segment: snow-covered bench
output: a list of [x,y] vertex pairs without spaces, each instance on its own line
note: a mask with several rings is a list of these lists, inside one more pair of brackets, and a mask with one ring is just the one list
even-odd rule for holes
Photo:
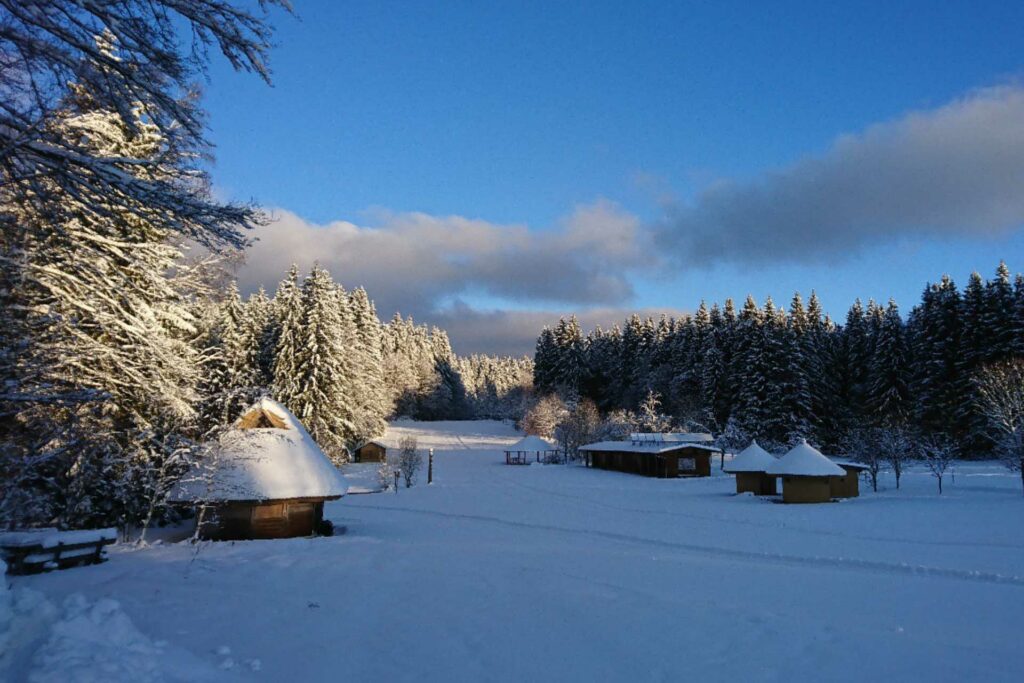
[[104,561],[103,550],[104,546],[114,543],[117,537],[116,529],[61,531],[51,528],[0,533],[0,553],[7,565],[7,574],[30,574],[88,564],[95,564]]

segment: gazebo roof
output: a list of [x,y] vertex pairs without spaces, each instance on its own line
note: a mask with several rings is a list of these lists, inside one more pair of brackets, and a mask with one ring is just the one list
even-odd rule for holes
[[208,501],[276,500],[298,498],[337,498],[345,495],[349,486],[344,476],[330,461],[294,415],[279,403],[268,398],[260,398],[221,437],[212,450],[210,459],[195,468],[181,480],[172,492],[170,499],[177,502]]
[[775,464],[777,459],[772,455],[763,449],[755,440],[747,447],[734,457],[724,468],[726,472],[736,473],[737,472],[766,472],[768,468]]
[[539,436],[533,435],[528,435],[512,445],[505,447],[504,451],[511,452],[541,452],[557,450],[559,448]]
[[768,474],[778,475],[823,477],[830,476],[841,476],[845,474],[844,470],[829,459],[816,449],[809,445],[806,440],[802,440],[782,457],[771,464],[767,471]]

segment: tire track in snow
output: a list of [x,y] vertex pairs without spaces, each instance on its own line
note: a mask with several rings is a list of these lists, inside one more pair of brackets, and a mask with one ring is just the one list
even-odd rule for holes
[[866,541],[903,544],[912,544],[929,546],[976,547],[1016,550],[1023,550],[1024,546],[1010,543],[1001,543],[958,541],[932,541],[920,539],[890,538],[784,525],[762,523],[751,520],[732,519],[689,512],[624,507],[581,496],[564,493],[522,483],[509,476],[503,476],[504,481],[523,489],[553,497],[582,502],[586,504],[619,512],[626,512],[640,514],[652,514],[719,523],[726,523],[759,528],[788,531]]
[[362,508],[417,514],[493,524],[515,528],[538,530],[605,539],[625,543],[670,549],[714,558],[738,560],[748,562],[769,562],[785,565],[867,571],[889,574],[931,578],[942,578],[1002,585],[1012,585],[1024,587],[1024,577],[977,570],[966,570],[884,562],[854,558],[788,555],[783,553],[755,552],[635,536],[620,533],[523,522],[495,517],[389,506],[363,505]]

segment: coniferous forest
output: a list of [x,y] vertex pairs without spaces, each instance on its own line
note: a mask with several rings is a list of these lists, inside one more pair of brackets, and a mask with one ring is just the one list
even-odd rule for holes
[[602,411],[635,410],[651,395],[680,426],[711,431],[738,445],[756,437],[766,447],[781,448],[802,437],[837,452],[871,430],[947,439],[964,458],[990,456],[996,446],[976,385],[980,369],[1000,361],[1024,356],[1024,275],[1014,277],[1003,262],[988,281],[975,273],[962,290],[948,276],[925,287],[920,301],[905,317],[892,299],[887,304],[854,302],[842,322],[829,318],[813,292],[807,302],[797,293],[784,309],[769,298],[762,305],[749,296],[738,311],[732,300],[709,306],[703,303],[691,317],[654,320],[631,316],[621,327],[584,333],[575,318],[563,319],[553,328],[543,330],[537,342],[533,383],[538,394],[556,393],[565,398],[590,398]]

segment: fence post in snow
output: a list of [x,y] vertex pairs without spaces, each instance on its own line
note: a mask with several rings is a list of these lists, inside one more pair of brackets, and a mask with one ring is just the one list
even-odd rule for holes
[[432,484],[433,476],[433,469],[434,449],[430,448],[428,451],[428,485]]

